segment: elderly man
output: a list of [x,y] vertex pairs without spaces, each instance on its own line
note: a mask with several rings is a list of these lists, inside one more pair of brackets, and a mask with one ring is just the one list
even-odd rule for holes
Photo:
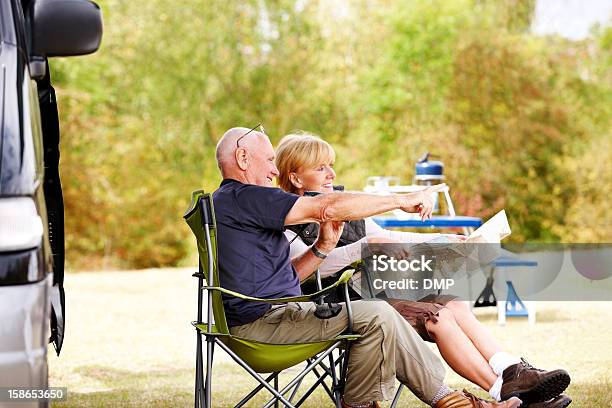
[[[274,151],[270,141],[264,133],[244,128],[232,128],[225,133],[217,145],[216,158],[224,181],[213,195],[218,231],[218,249],[221,286],[248,295],[266,298],[301,295],[299,281],[310,275],[335,246],[342,229],[342,220],[360,219],[395,209],[420,213],[423,218],[430,217],[433,205],[433,194],[442,186],[434,186],[423,192],[402,196],[385,196],[345,193],[333,193],[310,197],[300,197],[273,187],[272,180],[279,174],[274,162]],[[486,407],[519,407],[520,401],[517,397],[501,403],[484,401],[466,392],[453,391],[444,384],[444,367],[407,322],[387,302],[357,301],[352,303],[354,318],[353,329],[363,336],[352,345],[343,403],[344,407],[377,407],[377,401],[393,398],[395,378],[405,384],[425,403],[437,408]],[[339,335],[348,327],[345,309],[337,316],[323,321],[314,316],[315,306],[309,303],[289,303],[276,308],[266,304],[249,302],[233,297],[224,297],[224,304],[231,332],[238,336],[266,342],[314,341]],[[294,260],[289,258],[289,244],[283,233],[285,225],[299,224],[316,221],[321,224],[320,237],[310,249]]]

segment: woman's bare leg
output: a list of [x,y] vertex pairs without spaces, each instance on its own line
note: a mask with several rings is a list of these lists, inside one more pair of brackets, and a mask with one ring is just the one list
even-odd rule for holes
[[460,375],[470,381],[478,385],[485,390],[488,391],[496,380],[497,376],[492,370],[487,361],[464,332],[455,319],[451,310],[447,309],[441,309],[438,315],[436,324],[430,320],[426,323],[426,327],[430,335],[435,341],[442,356],[452,369]]
[[484,359],[488,362],[495,353],[503,351],[501,346],[489,332],[484,325],[477,320],[466,302],[458,300],[454,300],[446,303],[446,308],[451,310],[456,322],[465,334],[471,341],[475,347],[480,353]]

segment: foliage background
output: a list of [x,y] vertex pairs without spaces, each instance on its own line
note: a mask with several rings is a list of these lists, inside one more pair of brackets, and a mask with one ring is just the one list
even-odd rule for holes
[[397,175],[406,183],[412,181],[415,159],[428,150],[445,163],[448,180],[458,213],[486,218],[504,207],[509,214],[515,242],[612,242],[612,218],[606,201],[612,189],[611,111],[612,107],[612,28],[596,27],[589,38],[575,42],[555,36],[536,36],[529,31],[536,0],[436,0],[430,1],[354,0],[343,2],[319,0],[247,0],[243,1],[197,0],[176,4],[158,0],[100,0],[106,25],[101,51],[91,56],[50,62],[58,97],[62,130],[62,158],[60,166],[65,196],[67,261],[72,269],[131,268],[167,266],[190,262],[192,241],[181,217],[193,189],[213,190],[221,180],[214,161],[214,144],[228,127],[263,124],[274,143],[291,130],[302,129],[319,134],[336,146],[338,181],[352,189],[362,189],[368,175]]

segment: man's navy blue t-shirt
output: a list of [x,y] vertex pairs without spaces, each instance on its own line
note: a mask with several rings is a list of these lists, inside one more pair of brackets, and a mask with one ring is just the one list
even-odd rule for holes
[[[301,295],[300,283],[289,256],[289,244],[284,234],[284,220],[299,196],[285,192],[280,189],[247,184],[230,179],[225,179],[213,194],[217,231],[217,242],[220,286],[246,295],[263,298],[274,298]],[[270,305],[266,303],[245,301],[235,297],[223,295],[226,316],[230,327],[246,324],[255,321],[269,310]]]

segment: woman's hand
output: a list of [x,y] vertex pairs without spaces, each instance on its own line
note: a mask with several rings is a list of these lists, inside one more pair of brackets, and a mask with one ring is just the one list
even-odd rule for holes
[[452,243],[459,243],[464,242],[466,241],[468,237],[464,235],[456,234],[444,234],[445,237]]
[[386,238],[372,236],[368,236],[366,239],[368,244],[376,244],[395,243],[399,243],[399,241],[397,241]]
[[369,236],[365,239],[367,239],[368,246],[371,252],[375,254],[383,254],[396,259],[401,259],[408,258],[410,254],[405,243],[398,241],[386,238]]

